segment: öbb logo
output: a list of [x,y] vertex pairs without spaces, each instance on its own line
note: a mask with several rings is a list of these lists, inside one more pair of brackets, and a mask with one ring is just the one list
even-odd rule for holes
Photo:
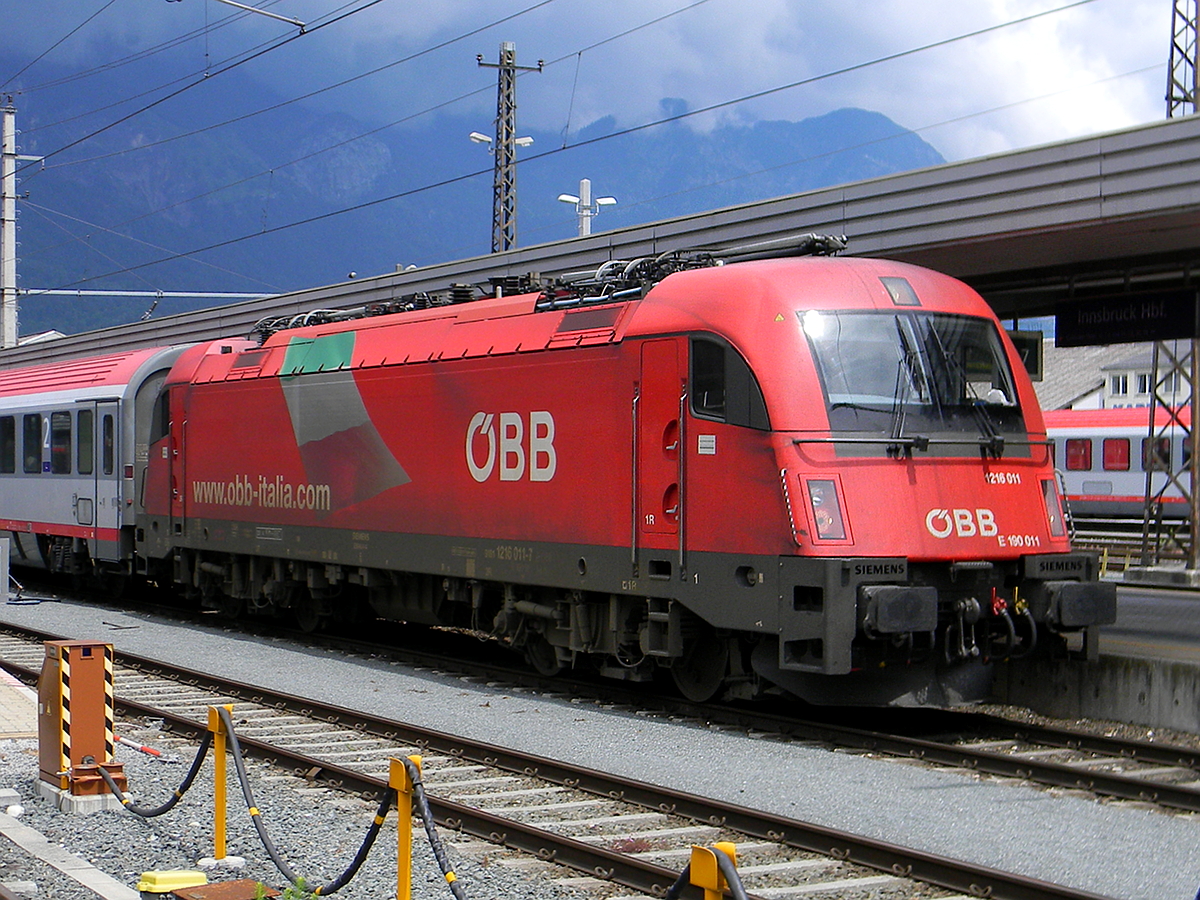
[[[498,465],[500,481],[518,481],[525,477],[528,470],[528,480],[534,482],[550,481],[556,475],[557,457],[553,442],[556,430],[553,417],[549,411],[530,411],[528,415],[528,430],[521,414],[516,412],[499,413],[498,429],[493,413],[477,412],[470,421],[466,435],[466,462],[472,477],[480,484],[491,478]],[[486,441],[486,457],[480,461]]]
[[935,538],[947,538],[953,533],[960,537],[971,537],[975,536],[990,537],[997,535],[998,531],[993,510],[984,508],[972,510],[968,509],[945,509],[933,508],[926,514],[925,523],[927,529]]

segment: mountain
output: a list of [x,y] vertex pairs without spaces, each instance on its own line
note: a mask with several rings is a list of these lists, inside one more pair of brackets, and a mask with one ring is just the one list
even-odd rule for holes
[[[26,165],[19,181],[20,285],[26,289],[69,287],[132,291],[279,292],[343,281],[351,271],[361,276],[486,253],[490,249],[492,158],[466,135],[480,127],[479,119],[438,114],[392,128],[298,104],[220,125],[282,101],[256,86],[251,90],[196,90],[180,95],[64,151],[64,145],[126,114],[138,104],[89,113],[105,105],[94,90],[31,91],[17,98],[20,153],[48,156],[45,167]],[[534,244],[570,237],[576,230],[576,214],[557,195],[577,192],[580,177],[591,178],[595,195],[617,197],[592,223],[595,232],[942,163],[933,147],[879,113],[843,108],[812,119],[724,125],[703,133],[679,121],[623,135],[609,116],[569,136],[532,130],[533,146],[518,152],[518,244]],[[53,328],[70,333],[138,319],[153,301],[142,298],[23,297],[20,316],[22,335]],[[167,298],[156,304],[156,316],[214,303]],[[683,100],[665,99],[664,117],[684,111]],[[110,87],[112,97],[133,95],[137,85]],[[17,69],[0,58],[0,72]],[[212,247],[186,258],[178,254]]]

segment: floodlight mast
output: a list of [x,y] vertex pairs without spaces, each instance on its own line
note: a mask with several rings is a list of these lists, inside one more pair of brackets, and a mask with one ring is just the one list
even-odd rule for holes
[[[515,62],[515,42],[501,42],[498,63],[485,63],[481,55],[477,56],[478,66],[498,69],[498,82],[496,128],[495,142],[492,148],[494,162],[492,253],[512,249],[516,244],[516,170],[515,151],[517,146],[530,146],[533,138],[516,138],[516,112],[515,89],[518,71],[542,71],[545,62],[540,59],[536,67],[518,66]],[[473,132],[472,139],[479,142]]]
[[593,202],[590,180],[585,178],[579,182],[579,195],[565,194],[560,194],[557,199],[562,202],[574,204],[578,217],[578,235],[582,237],[591,235],[591,219],[599,213],[601,207],[617,204],[616,198],[609,196],[596,198]]

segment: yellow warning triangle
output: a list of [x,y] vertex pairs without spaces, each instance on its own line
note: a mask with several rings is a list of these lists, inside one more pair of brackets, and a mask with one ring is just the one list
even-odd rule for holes
[[774,321],[779,322],[784,321],[784,317],[782,313],[778,313],[776,316]]

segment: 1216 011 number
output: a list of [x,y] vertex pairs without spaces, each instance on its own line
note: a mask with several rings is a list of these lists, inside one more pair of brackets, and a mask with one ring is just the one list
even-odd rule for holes
[[1021,475],[1017,472],[984,472],[985,484],[994,485],[1017,485],[1021,483]]

